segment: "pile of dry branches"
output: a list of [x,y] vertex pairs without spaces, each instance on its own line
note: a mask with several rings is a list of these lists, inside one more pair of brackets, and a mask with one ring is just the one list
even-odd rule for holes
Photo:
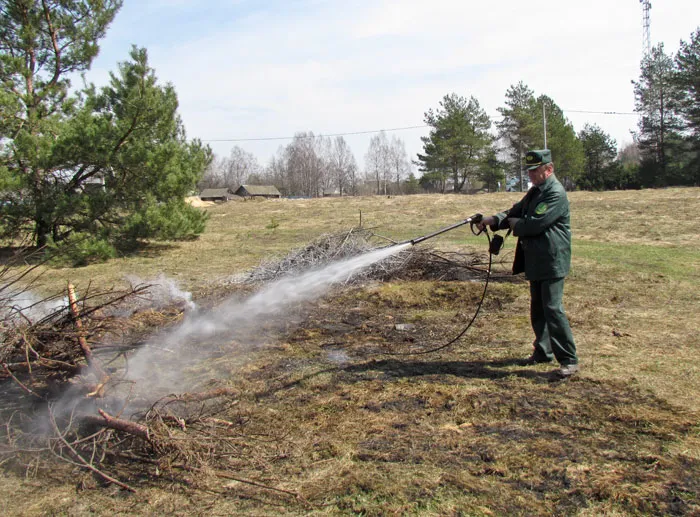
[[[361,283],[368,280],[384,281],[394,279],[466,280],[474,278],[482,278],[488,266],[488,253],[454,252],[441,252],[426,246],[411,246],[373,265],[354,275],[349,283]],[[357,256],[387,245],[384,241],[380,246],[376,243],[382,238],[368,229],[353,228],[348,231],[324,235],[304,247],[294,250],[281,259],[265,261],[237,280],[244,283],[257,283],[268,282],[326,266],[332,262]]]
[[93,291],[88,287],[80,298],[70,284],[65,293],[43,298],[29,291],[36,283],[40,268],[37,264],[26,267],[6,266],[0,273],[0,417],[4,423],[0,430],[0,465],[33,473],[41,466],[52,469],[56,459],[91,472],[102,480],[128,490],[134,489],[106,470],[105,465],[118,469],[137,465],[164,468],[196,469],[207,466],[212,449],[222,449],[225,441],[231,442],[231,434],[240,433],[240,423],[220,418],[220,414],[237,402],[237,391],[226,387],[211,387],[204,392],[174,394],[154,402],[113,396],[114,388],[124,381],[121,369],[113,366],[119,356],[125,356],[136,348],[135,339],[124,338],[122,346],[114,345],[118,340],[110,339],[110,347],[100,348],[106,335],[128,332],[129,322],[115,315],[125,313],[123,305],[143,305],[139,299],[147,294],[149,285],[141,285],[122,290]]

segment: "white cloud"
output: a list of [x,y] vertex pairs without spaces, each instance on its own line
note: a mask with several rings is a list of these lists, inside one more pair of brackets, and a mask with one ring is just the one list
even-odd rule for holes
[[[193,2],[150,1],[145,9],[120,12],[114,26],[115,38],[108,36],[103,45],[106,55],[112,58],[122,46],[120,59],[126,59],[128,35],[138,37],[137,44],[148,47],[152,66],[161,80],[174,83],[189,137],[208,139],[279,137],[309,130],[325,134],[419,125],[426,109],[435,108],[446,93],[475,96],[488,113],[495,115],[509,86],[522,80],[538,94],[547,94],[565,110],[632,112],[634,103],[631,81],[637,78],[641,47],[641,6],[636,2],[612,2],[601,0],[578,3],[537,0],[527,3],[510,0],[486,3],[440,0],[371,1],[219,2],[205,10]],[[664,41],[671,52],[697,28],[691,21],[700,19],[700,2],[689,0],[667,0],[652,9],[652,41]],[[629,141],[629,129],[635,127],[636,117],[565,112],[578,130],[587,122],[597,123],[620,142]],[[211,143],[217,153],[225,155],[234,144],[253,151],[264,164],[283,141]],[[420,137],[426,130],[396,132],[412,156],[420,150]],[[347,138],[361,163],[370,135]],[[99,68],[115,69],[115,62],[98,61]]]

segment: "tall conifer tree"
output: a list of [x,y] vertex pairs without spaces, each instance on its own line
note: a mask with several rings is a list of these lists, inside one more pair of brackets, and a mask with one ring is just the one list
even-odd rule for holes
[[121,0],[64,0],[57,2],[34,0],[0,0],[0,112],[2,116],[0,126],[0,193],[2,197],[0,234],[8,238],[30,233],[38,246],[71,242],[108,255],[119,245],[132,244],[142,238],[188,238],[203,231],[204,215],[184,203],[184,198],[195,185],[211,157],[209,149],[196,142],[187,142],[181,121],[177,113],[178,101],[172,85],[158,85],[154,71],[149,67],[145,49],[133,48],[129,60],[120,64],[118,72],[111,74],[109,85],[99,89],[91,85],[77,95],[70,90],[69,75],[88,71],[99,49],[98,43],[121,6]]

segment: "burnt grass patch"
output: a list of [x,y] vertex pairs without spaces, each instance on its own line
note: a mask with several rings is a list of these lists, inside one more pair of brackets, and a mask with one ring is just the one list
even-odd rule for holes
[[[552,365],[523,368],[516,364],[523,345],[488,346],[488,328],[476,327],[473,334],[449,349],[426,355],[388,355],[445,339],[464,325],[465,314],[455,316],[454,305],[442,304],[440,294],[418,307],[403,290],[415,287],[407,285],[362,288],[365,293],[331,296],[298,327],[284,337],[285,355],[303,351],[304,362],[290,362],[288,357],[279,357],[251,376],[262,389],[253,396],[263,413],[283,414],[289,430],[287,445],[295,452],[277,466],[283,479],[289,467],[296,473],[297,486],[310,500],[337,510],[369,514],[486,514],[509,515],[560,514],[689,515],[699,512],[700,464],[691,454],[679,452],[678,444],[698,439],[698,415],[674,405],[629,382],[592,378],[584,373],[566,382],[552,380]],[[407,333],[396,331],[396,322],[410,319],[413,310],[443,309]],[[451,290],[454,298],[471,300],[477,285],[461,283],[437,288]],[[515,301],[508,287],[495,290],[493,303],[508,307]]]

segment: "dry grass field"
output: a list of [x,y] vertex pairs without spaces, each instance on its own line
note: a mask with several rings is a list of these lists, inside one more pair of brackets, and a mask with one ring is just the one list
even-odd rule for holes
[[[216,416],[228,426],[174,430],[170,438],[186,440],[189,431],[212,439],[187,470],[187,458],[170,456],[162,463],[154,450],[151,464],[115,457],[104,461],[103,469],[136,489],[135,493],[124,492],[76,466],[51,457],[6,463],[0,478],[0,512],[4,515],[443,515],[700,515],[700,230],[700,188],[570,194],[574,240],[572,272],[566,284],[565,303],[579,350],[582,372],[568,381],[552,381],[552,365],[517,367],[516,360],[529,354],[528,286],[524,280],[506,275],[514,241],[508,238],[479,315],[467,333],[452,346],[428,355],[400,355],[444,344],[464,328],[482,295],[483,281],[390,280],[336,288],[309,305],[296,320],[281,327],[262,329],[255,343],[217,342],[219,353],[187,370],[195,378],[233,389],[240,394]],[[69,280],[78,287],[123,285],[127,275],[147,281],[162,273],[193,293],[200,305],[211,306],[234,292],[232,277],[274,257],[281,257],[321,236],[360,225],[396,242],[424,235],[477,213],[491,214],[519,200],[518,193],[467,196],[433,195],[240,202],[204,208],[211,214],[206,233],[194,242],[153,244],[137,254],[78,269],[47,269],[37,288],[46,293],[61,290]],[[424,243],[438,251],[486,253],[486,241],[461,227]],[[412,325],[409,330],[397,330],[398,323]],[[163,322],[150,322],[154,333]]]

